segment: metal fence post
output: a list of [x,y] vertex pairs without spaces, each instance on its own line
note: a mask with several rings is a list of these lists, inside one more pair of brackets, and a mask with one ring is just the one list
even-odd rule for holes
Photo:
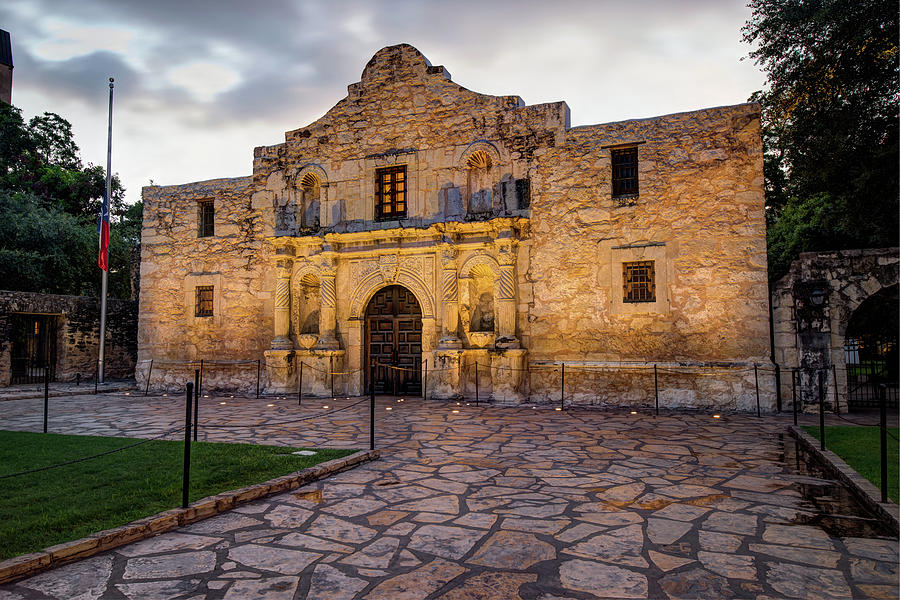
[[196,382],[194,390],[193,425],[193,440],[198,442],[198,424],[199,402],[199,393],[200,389],[199,384],[199,376],[200,378],[199,370],[195,370],[195,382]]
[[755,362],[754,365],[755,389],[756,397],[757,413],[757,417],[760,418],[761,416],[760,401],[759,387],[758,374],[758,366]]
[[191,410],[192,398],[194,391],[192,382],[186,383],[186,395],[185,424],[184,428],[185,432],[183,470],[182,497],[182,508],[188,508],[188,499],[190,472],[190,454],[191,432]]
[[561,410],[564,410],[564,405],[565,383],[565,363],[562,363],[561,372],[561,395],[560,402],[561,402],[560,406]]
[[201,392],[203,374],[204,366],[204,361],[202,358],[200,361],[199,378],[196,392],[195,393],[199,395]]
[[423,384],[422,391],[422,399],[427,401],[427,392],[428,370],[428,359],[425,359]]
[[818,371],[819,395],[819,409],[820,431],[820,446],[822,450],[825,450],[825,435],[824,402],[824,371]]
[[373,360],[370,367],[370,450],[375,450],[375,361]]
[[479,378],[478,363],[476,359],[475,364],[475,395],[476,405],[479,405]]
[[834,391],[834,406],[835,414],[840,415],[839,404],[838,387],[837,383],[836,372],[836,367],[832,364],[833,385]]
[[98,392],[99,373],[99,369],[95,369],[95,376],[94,380],[95,384],[94,389],[95,396]]
[[145,388],[145,392],[144,396],[146,397],[148,394],[150,382],[151,374],[152,376],[153,363],[153,359],[151,359],[150,362],[147,378]]
[[261,362],[258,358],[257,363],[257,371],[256,394],[257,400],[260,396],[260,384],[261,366]]
[[302,392],[303,370],[303,363],[301,359],[299,362],[298,385],[298,406],[302,406]]
[[793,420],[793,424],[796,426],[798,423],[797,390],[797,380],[798,376],[797,369],[795,368],[791,370],[792,380],[792,398]]
[[48,419],[49,397],[49,365],[45,365],[44,384],[44,399],[43,422],[43,433],[48,433]]
[[886,385],[882,383],[879,387],[880,434],[880,450],[881,502],[884,503],[888,502],[887,495],[888,486],[887,451],[887,434],[886,403]]
[[655,398],[655,412],[658,417],[659,414],[659,404],[658,381],[658,373],[657,364],[654,364],[654,376]]
[[333,355],[329,357],[330,360],[329,364],[330,384],[332,400],[333,400],[335,395],[334,392],[334,374],[333,359]]
[[782,405],[781,372],[780,366],[778,363],[774,363],[774,370],[776,390],[776,407],[778,412],[782,412]]

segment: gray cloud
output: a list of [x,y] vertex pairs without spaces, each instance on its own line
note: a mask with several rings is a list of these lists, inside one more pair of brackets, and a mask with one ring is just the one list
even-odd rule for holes
[[[359,80],[363,67],[379,48],[400,42],[412,43],[435,64],[445,64],[459,84],[484,93],[519,94],[529,103],[566,99],[572,108],[574,124],[606,121],[743,101],[760,83],[745,84],[738,71],[740,28],[748,13],[743,0],[638,0],[628,3],[599,0],[435,0],[343,0],[323,1],[285,0],[196,2],[181,0],[82,0],[73,3],[49,0],[8,0],[0,9],[0,24],[12,32],[16,63],[14,91],[38,92],[45,104],[30,111],[56,110],[55,105],[77,101],[101,115],[106,103],[106,78],[113,74],[117,80],[117,102],[125,131],[166,137],[166,145],[182,138],[208,138],[211,131],[248,129],[283,132],[317,119],[346,93],[346,85]],[[47,26],[53,20],[64,25],[116,28],[136,33],[127,56],[101,45],[61,60],[44,59],[37,47],[55,34]],[[209,100],[169,81],[170,70],[198,62],[214,63],[237,73],[238,82]],[[247,147],[230,149],[210,148],[220,170],[229,151],[234,154],[233,164],[246,164]],[[150,171],[160,180],[179,181],[163,174],[170,166],[161,163]],[[146,131],[150,121],[166,131]],[[135,172],[146,173],[152,166],[144,163]],[[272,143],[278,139],[260,139],[258,143]]]

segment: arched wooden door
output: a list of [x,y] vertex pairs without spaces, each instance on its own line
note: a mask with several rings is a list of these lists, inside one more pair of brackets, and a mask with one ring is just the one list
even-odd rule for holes
[[[369,302],[365,315],[365,366],[371,365],[373,358],[377,364],[375,371],[375,393],[388,394],[415,394],[421,392],[422,330],[422,315],[420,306],[413,293],[401,285],[392,285],[378,291]],[[366,368],[367,390],[369,385],[370,369]],[[390,369],[387,364],[402,369]]]

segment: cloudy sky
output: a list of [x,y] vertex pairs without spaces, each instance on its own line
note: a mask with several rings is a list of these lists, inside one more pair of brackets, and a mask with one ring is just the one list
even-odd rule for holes
[[113,170],[121,175],[129,201],[136,201],[143,185],[177,183],[250,174],[253,147],[283,142],[283,133],[313,121],[346,95],[346,84],[358,81],[364,65],[380,47],[403,42],[416,46],[434,65],[443,64],[457,83],[484,94],[519,94],[527,104],[563,100],[570,106],[573,125],[607,122],[743,102],[764,83],[764,76],[746,56],[751,49],[741,41],[741,27],[750,15],[744,0],[204,0],[4,0],[0,6],[0,28],[11,32],[14,62],[13,101],[28,118],[49,110],[70,119],[85,162],[106,164],[107,77],[115,76]]

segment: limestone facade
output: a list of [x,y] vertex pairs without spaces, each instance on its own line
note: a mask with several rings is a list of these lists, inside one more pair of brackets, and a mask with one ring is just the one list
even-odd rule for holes
[[[342,100],[313,124],[286,132],[284,143],[255,148],[251,177],[144,188],[138,382],[147,361],[232,360],[263,361],[265,390],[286,393],[296,390],[302,363],[304,394],[364,394],[370,378],[370,358],[397,364],[412,356],[415,367],[406,391],[416,393],[427,369],[428,397],[473,397],[477,372],[479,397],[508,402],[558,400],[558,368],[565,361],[568,401],[640,404],[653,401],[652,365],[666,371],[667,383],[660,391],[661,404],[748,409],[755,404],[754,363],[763,366],[761,387],[763,408],[773,405],[774,387],[769,358],[762,154],[758,105],[746,104],[602,125],[571,127],[565,102],[526,106],[518,96],[487,96],[454,84],[444,66],[432,66],[413,46],[401,45],[379,50]],[[246,389],[255,385],[255,371],[223,365],[208,372],[208,385]],[[392,286],[401,286],[406,314],[376,318],[376,311],[398,305]],[[394,363],[378,331],[393,322]],[[174,366],[163,369],[173,383],[186,374]],[[215,233],[204,231],[211,202]],[[374,374],[379,386],[393,373],[390,369]]]

